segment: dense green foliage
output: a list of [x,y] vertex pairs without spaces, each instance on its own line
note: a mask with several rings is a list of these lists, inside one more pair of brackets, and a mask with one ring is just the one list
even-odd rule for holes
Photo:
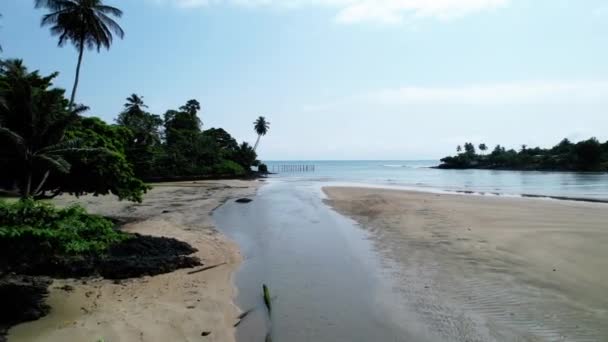
[[128,238],[128,235],[115,231],[113,222],[98,216],[87,214],[83,208],[74,206],[63,209],[57,209],[50,204],[30,199],[23,199],[14,203],[9,204],[0,201],[0,241],[16,247],[22,244],[26,244],[31,248],[37,248],[37,253],[46,252],[50,255],[63,254],[100,254],[112,245]]
[[197,100],[192,99],[176,110],[167,110],[162,119],[157,115],[147,112],[143,97],[133,94],[128,98],[123,111],[118,117],[116,121],[119,126],[124,127],[133,132],[134,136],[126,146],[126,152],[127,158],[134,166],[136,176],[149,180],[184,177],[209,176],[242,176],[248,174],[253,166],[257,165],[257,156],[248,143],[239,144],[225,129],[217,128],[202,130],[202,122],[199,117],[201,106]]
[[[523,145],[519,151],[512,149],[507,149],[499,145],[489,154],[478,154],[473,143],[465,143],[463,153],[461,147],[456,148],[459,155],[443,158],[439,167],[449,169],[465,169],[469,168],[492,169],[527,170],[585,171],[608,171],[608,142],[601,144],[595,137],[575,144],[566,139],[562,140],[559,144],[550,149],[532,148]],[[483,153],[487,150],[486,145],[482,143],[479,147]]]
[[29,73],[20,61],[9,61],[0,63],[0,98],[2,102],[0,109],[0,176],[5,180],[13,180],[19,188],[22,196],[26,197],[43,193],[49,173],[69,173],[70,165],[64,158],[65,153],[78,150],[78,141],[64,139],[64,135],[67,128],[87,108],[79,107],[72,110],[67,110],[63,90],[51,87],[55,74],[43,78],[36,72]]
[[79,105],[70,110],[62,89],[51,87],[56,74],[45,77],[40,76],[37,71],[29,73],[20,61],[8,61],[2,63],[0,70],[0,98],[2,102],[0,109],[0,186],[9,189],[17,187],[22,197],[36,196],[40,198],[56,196],[64,192],[80,195],[90,193],[97,195],[112,193],[123,199],[140,201],[143,194],[148,188],[135,177],[131,165],[125,156],[125,146],[132,138],[132,133],[127,129],[108,125],[96,118],[84,118],[79,115],[87,109]]

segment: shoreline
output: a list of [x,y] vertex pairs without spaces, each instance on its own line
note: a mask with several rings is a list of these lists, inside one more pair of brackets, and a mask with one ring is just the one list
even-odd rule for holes
[[45,340],[50,342],[70,340],[147,341],[164,341],[171,340],[199,341],[203,335],[206,341],[235,341],[235,330],[233,326],[240,310],[236,304],[237,289],[233,278],[242,260],[238,246],[216,228],[210,214],[228,200],[254,195],[261,182],[237,180],[204,181],[156,184],[140,204],[118,202],[115,198],[86,196],[79,199],[65,196],[57,199],[57,205],[81,204],[93,213],[129,219],[123,230],[144,235],[172,237],[188,243],[199,250],[195,255],[207,266],[226,264],[207,271],[194,274],[188,273],[197,269],[185,269],[157,276],[131,279],[123,281],[113,281],[94,278],[75,280],[55,280],[49,289],[50,293],[47,301],[51,306],[51,313],[37,321],[21,324],[9,329],[8,342]]
[[526,193],[518,194],[489,191],[461,190],[448,190],[439,188],[392,184],[356,182],[347,182],[331,181],[326,183],[321,183],[321,188],[338,187],[354,188],[387,190],[411,192],[427,194],[458,195],[474,196],[479,197],[494,197],[507,199],[512,198],[561,201],[572,202],[594,203],[601,204],[608,204],[608,199],[588,197],[576,197],[553,195],[531,194]]
[[602,340],[608,337],[608,331],[603,324],[608,317],[605,312],[608,304],[603,295],[608,289],[608,273],[602,271],[602,262],[608,255],[603,247],[608,241],[608,229],[604,228],[608,215],[603,204],[568,201],[544,201],[534,198],[487,196],[473,196],[466,194],[446,194],[360,187],[322,187],[327,198],[325,202],[338,212],[358,222],[362,229],[369,231],[378,252],[385,259],[391,274],[395,274],[404,301],[403,306],[413,308],[423,323],[446,340],[474,340],[497,341],[510,340],[533,341],[537,339],[554,340],[564,337]]

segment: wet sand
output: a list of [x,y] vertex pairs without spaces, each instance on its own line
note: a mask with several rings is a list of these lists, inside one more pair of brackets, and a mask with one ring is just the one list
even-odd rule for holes
[[422,326],[443,341],[608,341],[608,263],[608,204],[502,197],[437,194],[366,188],[328,187],[323,190],[328,196],[327,203],[341,213],[350,216],[371,232],[376,249],[385,257],[386,273],[395,279],[393,289],[402,299],[400,303],[390,303],[397,314],[403,307],[413,311]]
[[[181,270],[165,275],[115,282],[99,279],[75,280],[56,280],[52,286],[48,301],[52,308],[51,314],[37,321],[16,326],[9,331],[8,342],[33,341],[128,341],[231,341],[235,340],[233,327],[240,310],[232,303],[235,295],[232,277],[241,260],[237,246],[215,230],[210,213],[228,199],[253,195],[260,181],[205,181],[158,184],[146,195],[142,204],[118,201],[111,196],[99,197],[86,196],[79,199],[68,197],[56,199],[59,205],[81,203],[91,212],[132,221],[124,227],[126,231],[148,235],[172,237],[187,242],[199,250],[196,254],[206,266],[227,263],[222,266],[200,273],[188,274],[189,270]],[[204,332],[211,332],[208,336],[202,337]]]

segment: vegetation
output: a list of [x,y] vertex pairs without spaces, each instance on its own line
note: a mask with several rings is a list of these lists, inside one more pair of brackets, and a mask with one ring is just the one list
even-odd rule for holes
[[[83,208],[75,206],[60,210],[41,200],[67,193],[78,196],[87,194],[100,195],[115,194],[119,199],[141,202],[144,194],[151,188],[142,181],[167,178],[220,176],[224,177],[247,176],[259,163],[255,149],[245,142],[240,144],[227,132],[220,128],[202,129],[204,123],[200,120],[201,104],[193,98],[177,109],[168,109],[162,117],[149,112],[142,96],[134,94],[128,97],[114,124],[109,124],[96,117],[83,117],[88,108],[75,102],[84,50],[110,48],[114,35],[123,38],[124,32],[114,19],[122,16],[122,10],[104,4],[102,0],[34,0],[35,6],[47,8],[50,12],[42,17],[41,26],[49,26],[52,34],[58,36],[58,45],[73,44],[79,52],[73,88],[69,100],[65,96],[65,90],[54,87],[53,83],[58,74],[43,76],[37,71],[29,71],[20,60],[0,60],[0,191],[20,197],[19,201],[10,203],[0,202],[0,275],[6,271],[69,276],[99,274],[103,276],[126,277],[157,274],[200,264],[199,259],[184,256],[195,252],[190,246],[173,239],[133,236],[116,231],[112,222],[102,217],[87,214]],[[261,116],[256,131],[259,138],[267,133],[269,125]]]
[[75,106],[70,110],[62,89],[52,88],[52,83],[57,73],[44,77],[36,71],[30,73],[19,60],[10,60],[0,64],[0,97],[2,101],[0,108],[0,185],[9,190],[15,188],[21,197],[50,198],[65,192],[77,195],[91,193],[96,195],[112,193],[123,199],[139,201],[148,187],[135,177],[131,165],[124,156],[124,146],[131,136],[131,132],[124,128],[108,126],[99,119],[91,118],[84,118],[79,115],[88,109],[82,106]]
[[253,148],[247,143],[240,144],[224,129],[215,128],[201,130],[202,123],[197,115],[201,107],[197,100],[190,100],[178,110],[168,110],[162,119],[157,115],[149,113],[142,97],[134,94],[127,98],[123,111],[117,116],[116,125],[110,125],[95,117],[84,118],[80,115],[88,109],[83,106],[73,106],[71,110],[62,89],[54,88],[52,83],[57,74],[42,76],[36,71],[30,73],[20,60],[11,60],[2,63],[0,69],[0,142],[0,188],[15,189],[21,197],[50,198],[65,193],[77,195],[91,194],[98,195],[114,194],[121,199],[141,202],[143,194],[149,189],[141,179],[150,180],[167,178],[220,176],[225,177],[244,176],[251,172],[251,166],[258,166],[257,156]]
[[30,250],[39,255],[74,254],[100,254],[107,250],[111,245],[126,240],[128,236],[113,229],[114,224],[106,219],[98,216],[87,214],[83,208],[75,206],[64,209],[57,209],[46,203],[29,199],[24,199],[11,204],[0,202],[0,243],[11,248]]
[[[475,146],[471,143],[465,143],[464,153],[459,145],[457,149],[458,155],[441,159],[442,164],[438,168],[451,169],[468,169],[472,168],[483,169],[533,170],[578,171],[608,171],[608,141],[602,144],[595,137],[574,144],[567,139],[562,140],[559,144],[549,149],[535,148],[530,148],[526,145],[522,145],[520,150],[508,149],[497,145],[491,153],[481,155],[476,153]],[[485,144],[480,144],[479,149],[485,152],[487,148]]]
[[257,150],[261,137],[266,135],[267,134],[270,127],[270,122],[267,122],[264,116],[260,116],[254,123],[254,128],[255,132],[259,135],[254,146],[254,151]]
[[45,7],[51,12],[44,15],[41,21],[41,26],[50,26],[50,30],[53,35],[59,36],[58,46],[63,46],[69,42],[75,46],[79,53],[74,83],[68,107],[71,108],[74,103],[79,80],[81,65],[85,48],[91,50],[96,48],[98,52],[104,47],[109,50],[113,40],[113,35],[123,38],[125,33],[115,20],[111,16],[120,18],[123,12],[117,8],[103,4],[103,0],[35,0],[36,8]]

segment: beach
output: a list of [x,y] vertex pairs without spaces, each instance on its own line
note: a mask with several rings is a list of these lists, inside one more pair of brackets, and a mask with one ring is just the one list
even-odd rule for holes
[[349,216],[370,232],[375,247],[386,259],[385,265],[396,279],[394,288],[404,300],[401,304],[410,307],[439,339],[454,341],[533,341],[544,340],[600,341],[608,339],[608,328],[604,325],[608,318],[608,269],[605,263],[608,258],[608,226],[608,207],[604,204],[508,197],[442,194],[354,187],[325,187],[326,202],[340,213]]
[[117,281],[99,279],[55,280],[51,286],[48,302],[53,309],[49,315],[37,321],[19,325],[9,331],[9,341],[187,341],[231,341],[235,340],[233,327],[240,312],[233,302],[235,291],[232,281],[232,274],[238,268],[241,258],[238,248],[233,242],[216,231],[210,213],[227,200],[253,195],[260,182],[231,180],[155,184],[142,203],[120,202],[109,196],[96,197],[88,196],[77,198],[66,196],[55,199],[57,205],[81,204],[93,213],[120,219],[128,223],[122,228],[126,231],[146,235],[170,237],[186,242],[199,250],[195,255],[207,266],[222,265],[206,271],[190,275],[191,268],[157,276]]

